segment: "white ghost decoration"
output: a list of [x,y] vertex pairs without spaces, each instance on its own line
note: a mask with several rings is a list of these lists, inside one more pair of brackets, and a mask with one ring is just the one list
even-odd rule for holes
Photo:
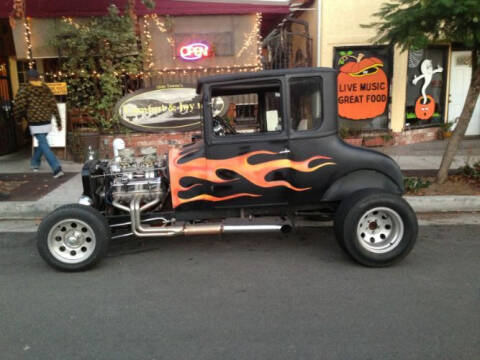
[[440,66],[437,67],[437,69],[433,70],[432,60],[428,59],[426,59],[422,62],[421,67],[421,71],[422,75],[418,76],[414,76],[413,82],[412,80],[413,85],[416,85],[419,80],[423,78],[424,80],[424,84],[422,87],[422,91],[421,89],[423,100],[423,104],[427,103],[426,89],[430,85],[432,78],[433,74],[436,73],[443,72],[443,68]]

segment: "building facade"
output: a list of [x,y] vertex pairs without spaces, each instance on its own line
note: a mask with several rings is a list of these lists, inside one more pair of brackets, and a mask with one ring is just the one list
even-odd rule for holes
[[[173,88],[182,88],[183,94],[194,93],[194,85],[199,77],[208,75],[243,71],[257,71],[262,68],[261,47],[261,36],[270,32],[271,28],[289,12],[288,4],[284,2],[256,2],[249,4],[232,1],[183,1],[163,0],[155,1],[155,9],[149,9],[140,1],[133,1],[135,21],[140,43],[146,54],[144,71],[134,76],[135,81],[129,81],[123,90],[125,95],[140,89],[161,89],[163,102],[172,97],[173,92],[167,90]],[[48,83],[66,77],[61,71],[61,50],[54,47],[52,43],[62,23],[81,24],[86,18],[106,15],[109,4],[114,3],[121,12],[126,12],[127,1],[90,0],[45,2],[38,0],[25,0],[21,2],[8,1],[0,4],[0,27],[2,31],[0,63],[0,95],[4,104],[10,104],[20,85],[27,81],[26,73],[30,67],[35,67]],[[167,144],[185,142],[191,134],[178,134],[174,128],[168,130],[172,135],[163,135],[161,140]],[[150,136],[134,133],[131,138],[145,145],[153,144],[160,136]],[[16,10],[18,3],[24,4],[22,8]],[[23,143],[17,138],[17,147]],[[108,136],[105,144],[111,140]]]
[[[402,51],[397,47],[373,44],[372,40],[376,34],[376,29],[361,27],[379,20],[372,15],[377,12],[385,0],[358,1],[354,0],[346,0],[340,3],[328,0],[304,1],[303,7],[298,7],[296,13],[297,18],[307,21],[312,29],[313,49],[313,63],[317,66],[333,67],[339,69],[338,82],[339,124],[353,131],[372,132],[391,132],[399,143],[423,141],[435,138],[441,125],[450,122],[454,123],[460,114],[465,99],[471,72],[471,53],[452,44],[432,44],[425,49]],[[480,103],[477,106],[466,135],[480,135]]]

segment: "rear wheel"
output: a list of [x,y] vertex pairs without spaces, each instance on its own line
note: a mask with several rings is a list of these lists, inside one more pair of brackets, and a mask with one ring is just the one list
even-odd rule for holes
[[40,255],[48,264],[58,269],[66,271],[75,271],[84,270],[96,264],[105,256],[110,238],[110,230],[107,222],[104,216],[96,210],[87,206],[75,204],[60,207],[45,217],[39,227],[37,235],[37,247]]
[[416,215],[407,202],[400,196],[376,190],[367,190],[355,194],[342,202],[337,212],[335,220],[335,233],[340,246],[354,259],[361,264],[373,267],[388,266],[404,258],[412,249],[416,241],[418,230]]

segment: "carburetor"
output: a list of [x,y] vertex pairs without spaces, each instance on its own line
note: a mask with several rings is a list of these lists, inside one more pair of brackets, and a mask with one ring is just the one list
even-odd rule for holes
[[134,196],[142,196],[145,201],[150,201],[162,195],[163,194],[162,187],[161,170],[165,165],[158,159],[155,147],[147,147],[140,150],[142,156],[138,159],[135,156],[135,150],[131,148],[120,149],[118,158],[114,159],[110,167],[113,178],[111,185],[112,200],[119,202],[130,202]]

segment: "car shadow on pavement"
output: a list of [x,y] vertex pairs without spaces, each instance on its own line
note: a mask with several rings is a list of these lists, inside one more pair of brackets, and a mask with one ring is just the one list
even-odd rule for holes
[[334,237],[333,228],[327,227],[318,227],[314,228],[300,228],[287,234],[281,233],[227,234],[203,236],[183,236],[164,238],[142,238],[128,237],[111,241],[107,257],[117,257],[147,252],[160,251],[176,252],[185,251],[186,253],[208,251],[220,254],[228,252],[260,252],[267,253],[288,250],[324,261],[350,261],[339,247]]

